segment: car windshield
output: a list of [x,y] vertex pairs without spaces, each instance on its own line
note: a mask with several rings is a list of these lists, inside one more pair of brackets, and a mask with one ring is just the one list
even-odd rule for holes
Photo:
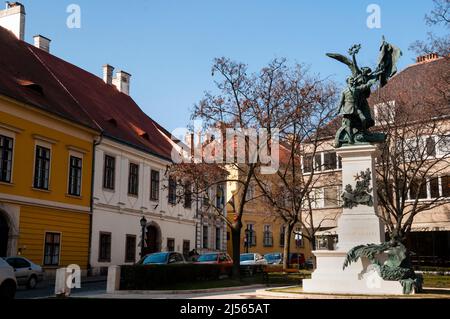
[[197,262],[208,262],[217,261],[218,255],[219,254],[204,254],[206,255],[201,255],[197,260]]
[[274,260],[281,259],[281,255],[279,254],[267,254],[269,255],[265,255],[264,258],[267,260]]
[[244,254],[240,255],[240,261],[247,261],[254,260],[254,254]]
[[167,253],[154,253],[156,254],[152,254],[145,257],[141,263],[144,264],[152,264],[163,263],[167,263],[167,259],[168,255]]

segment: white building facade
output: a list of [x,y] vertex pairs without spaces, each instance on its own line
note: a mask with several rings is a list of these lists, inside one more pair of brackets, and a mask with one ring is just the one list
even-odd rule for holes
[[188,208],[183,202],[173,201],[173,193],[170,198],[168,180],[165,174],[167,166],[171,164],[168,160],[156,156],[105,137],[96,148],[95,157],[94,189],[91,240],[90,263],[93,275],[104,273],[109,265],[116,265],[133,264],[141,258],[141,249],[142,235],[141,220],[144,216],[146,221],[144,243],[144,254],[161,251],[176,251],[187,255],[196,245],[196,232],[198,228],[194,203]]

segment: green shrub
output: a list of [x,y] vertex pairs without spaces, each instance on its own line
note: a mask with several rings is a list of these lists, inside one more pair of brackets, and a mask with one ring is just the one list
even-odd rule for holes
[[121,277],[120,290],[155,290],[185,282],[205,281],[212,280],[217,280],[225,276],[230,276],[232,267],[223,265],[211,264],[175,264],[171,265],[132,265],[121,266]]

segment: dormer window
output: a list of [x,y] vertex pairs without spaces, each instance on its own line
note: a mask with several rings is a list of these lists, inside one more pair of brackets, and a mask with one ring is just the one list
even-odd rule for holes
[[106,121],[109,123],[116,127],[117,127],[117,123],[118,124],[116,120],[117,119],[111,118],[110,118]]
[[42,86],[34,82],[27,80],[18,80],[18,84],[23,87],[27,88],[41,95],[43,95],[44,94]]

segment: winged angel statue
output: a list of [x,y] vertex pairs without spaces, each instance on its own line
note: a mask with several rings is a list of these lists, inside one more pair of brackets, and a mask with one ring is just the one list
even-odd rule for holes
[[327,56],[337,60],[347,65],[350,69],[352,73],[346,80],[347,86],[342,93],[338,109],[338,114],[343,116],[342,125],[336,133],[335,143],[335,147],[340,147],[345,144],[380,142],[385,141],[385,135],[381,133],[372,133],[367,130],[374,126],[375,122],[372,118],[367,100],[370,96],[371,92],[371,87],[379,81],[382,88],[397,71],[396,65],[402,53],[397,47],[385,41],[383,36],[377,68],[373,71],[368,67],[359,67],[356,58],[361,48],[361,45],[353,45],[348,52],[351,58],[335,53],[327,53]]

